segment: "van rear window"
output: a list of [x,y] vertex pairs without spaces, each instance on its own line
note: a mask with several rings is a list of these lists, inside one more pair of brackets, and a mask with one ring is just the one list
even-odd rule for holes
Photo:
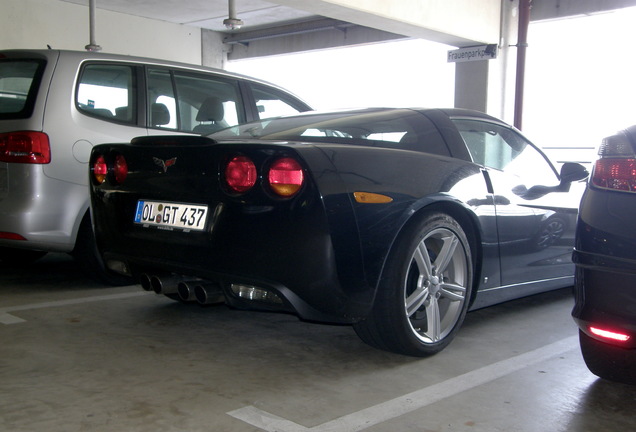
[[0,119],[18,119],[30,117],[32,113],[44,68],[45,62],[41,60],[17,59],[0,59]]

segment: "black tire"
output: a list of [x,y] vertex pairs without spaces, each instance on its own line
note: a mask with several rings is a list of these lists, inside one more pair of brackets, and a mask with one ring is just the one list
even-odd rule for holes
[[71,255],[85,273],[91,278],[101,283],[114,286],[121,286],[130,285],[135,283],[132,277],[128,277],[111,271],[107,268],[98,250],[95,239],[89,214],[87,214],[82,221],[79,230],[75,247]]
[[34,250],[20,249],[5,247],[0,247],[0,263],[14,266],[19,265],[25,265],[30,264],[46,255],[48,253],[45,251],[38,251]]
[[430,213],[405,228],[398,238],[388,257],[379,285],[372,312],[366,319],[354,325],[355,331],[362,340],[374,347],[406,355],[422,357],[438,353],[450,343],[463,322],[470,300],[472,289],[473,267],[469,243],[463,229],[455,219],[444,213]]
[[598,341],[579,330],[579,337],[581,352],[584,360],[588,368],[591,372],[599,377],[607,380],[629,384],[636,384],[636,351],[626,349]]

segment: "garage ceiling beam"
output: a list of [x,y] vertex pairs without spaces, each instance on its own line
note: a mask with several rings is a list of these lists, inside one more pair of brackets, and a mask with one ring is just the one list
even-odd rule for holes
[[421,0],[401,0],[397,1],[377,0],[274,0],[278,4],[306,11],[314,14],[350,22],[355,24],[409,37],[422,38],[459,47],[473,45],[477,43],[498,43],[501,14],[501,0]]

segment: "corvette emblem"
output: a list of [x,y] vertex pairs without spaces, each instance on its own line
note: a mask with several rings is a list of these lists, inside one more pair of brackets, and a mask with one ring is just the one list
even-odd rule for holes
[[167,169],[175,164],[177,159],[176,157],[166,160],[165,161],[161,159],[154,157],[153,156],[153,160],[155,164],[162,168],[164,173],[167,172]]

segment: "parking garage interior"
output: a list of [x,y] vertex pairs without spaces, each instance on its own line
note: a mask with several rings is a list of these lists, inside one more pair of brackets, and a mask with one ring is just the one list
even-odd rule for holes
[[[295,315],[239,311],[220,305],[185,304],[141,290],[138,285],[112,287],[94,281],[66,254],[52,253],[23,267],[0,262],[0,429],[7,431],[229,431],[419,431],[628,431],[635,426],[636,387],[599,379],[587,370],[579,352],[576,326],[570,315],[573,301],[571,288],[544,293],[470,312],[457,338],[446,350],[429,358],[413,358],[376,350],[359,341],[351,327],[300,321]],[[201,0],[182,2],[163,0],[5,0],[0,6],[0,49],[44,48],[90,50],[162,59],[232,70],[232,63],[250,65],[240,72],[259,78],[258,61],[408,41],[432,42],[449,55],[428,60],[452,76],[445,96],[452,105],[486,112],[524,130],[523,91],[525,49],[533,46],[522,39],[524,26],[598,15],[636,6],[636,0],[576,1],[554,0],[393,0],[389,1],[331,0]],[[574,144],[575,154],[553,145],[554,162],[590,162],[590,144]],[[450,61],[451,54],[476,47],[496,51],[491,58],[468,61]],[[308,83],[329,93],[330,82]],[[604,77],[592,76],[589,86],[602,86]],[[548,103],[566,105],[557,92]],[[632,29],[624,29],[626,44]],[[275,68],[266,79],[276,79]],[[393,61],[387,54],[380,61]],[[294,92],[303,97],[301,86]]]

